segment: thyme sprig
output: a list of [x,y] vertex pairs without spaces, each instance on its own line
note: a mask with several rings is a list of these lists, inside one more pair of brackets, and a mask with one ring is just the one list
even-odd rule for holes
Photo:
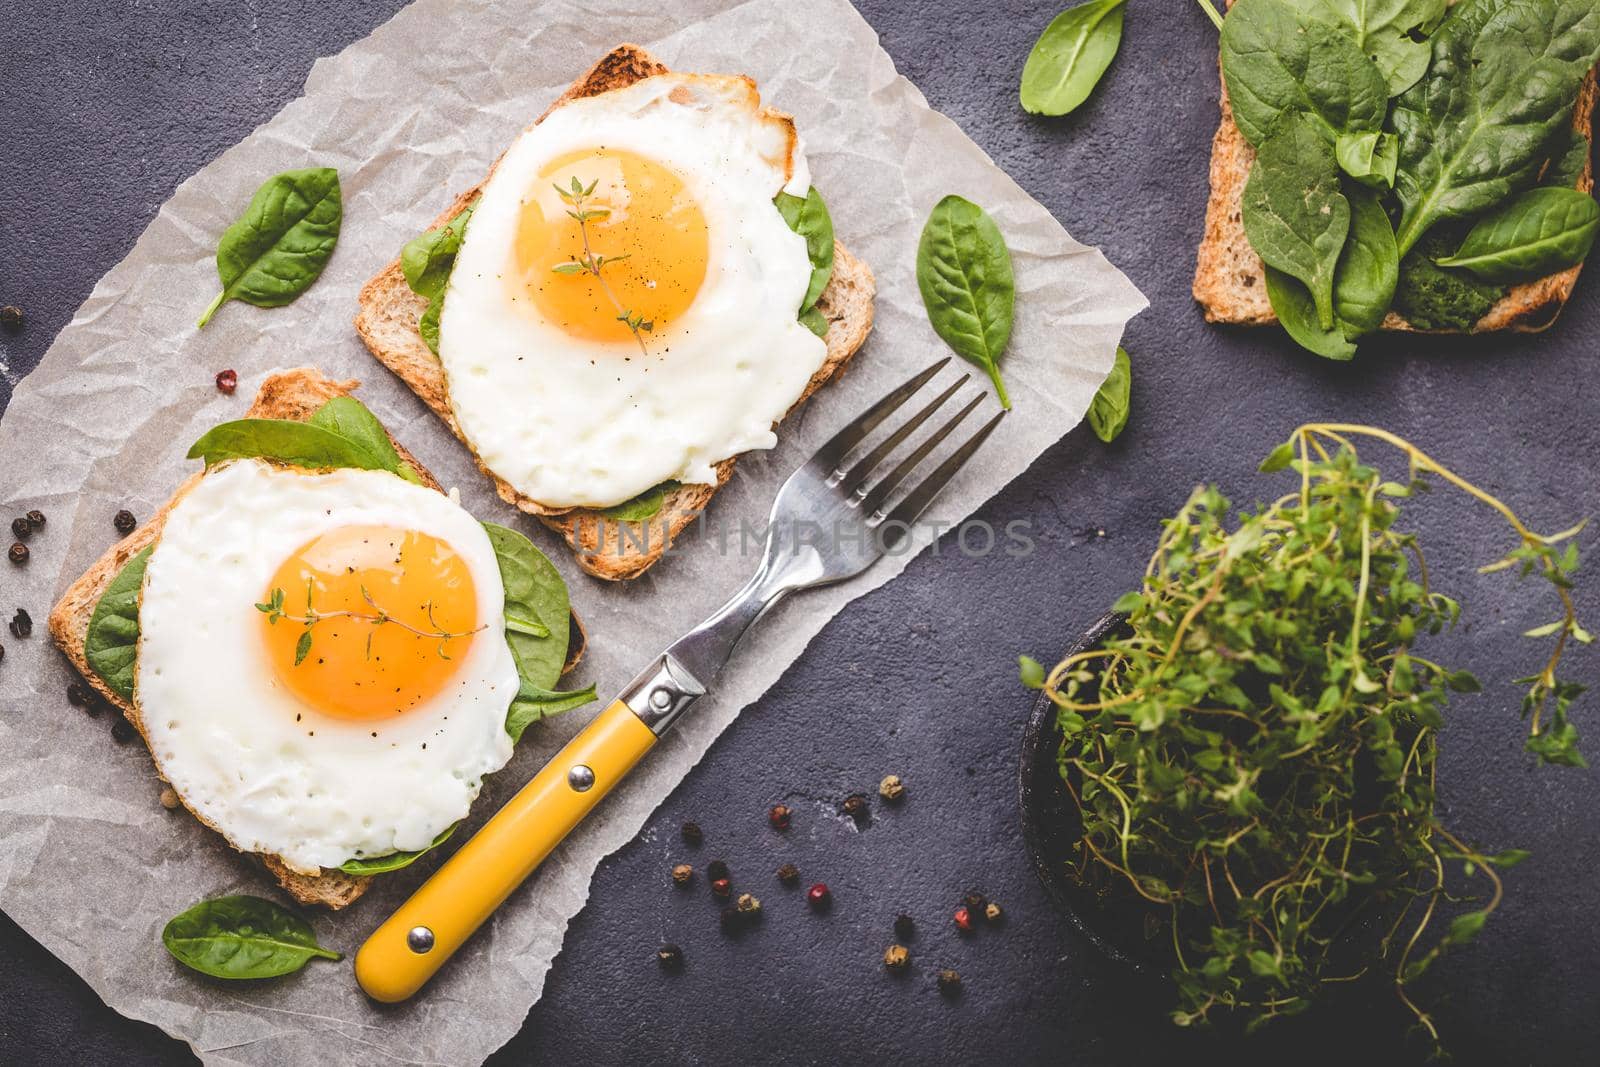
[[372,609],[371,613],[343,610],[324,612],[317,609],[314,602],[315,590],[314,580],[307,579],[305,614],[297,615],[285,611],[285,591],[278,586],[272,590],[267,601],[255,604],[256,609],[266,615],[269,623],[274,625],[281,620],[302,625],[304,629],[296,644],[294,665],[299,666],[311,652],[314,626],[329,619],[346,618],[372,625],[366,639],[366,656],[370,661],[372,654],[372,641],[378,627],[391,624],[420,637],[437,639],[436,653],[441,659],[451,660],[445,648],[450,640],[473,635],[486,627],[481,625],[470,631],[454,632],[441,627],[436,620],[434,605],[430,599],[422,606],[431,629],[422,629],[394,616],[379,606],[364,584],[360,588],[362,597]]
[[626,308],[617,297],[602,272],[604,267],[629,259],[629,254],[607,256],[594,253],[587,226],[589,222],[602,220],[610,216],[609,209],[585,207],[589,198],[593,193],[598,181],[592,181],[585,187],[576,176],[571,176],[568,188],[553,183],[554,188],[568,207],[567,214],[578,222],[583,245],[583,257],[554,265],[551,270],[558,274],[591,273],[617,313],[616,320],[625,324],[633,335],[643,355],[649,355],[642,334],[653,331],[653,322]]
[[[1077,873],[1088,884],[1125,888],[1164,914],[1171,940],[1179,1025],[1200,1024],[1218,1007],[1239,1012],[1254,1027],[1307,1008],[1326,983],[1352,979],[1380,960],[1392,966],[1394,989],[1437,1050],[1438,1029],[1407,988],[1450,948],[1472,941],[1503,897],[1499,871],[1527,857],[1520,849],[1486,854],[1443,827],[1435,811],[1436,741],[1450,693],[1478,691],[1476,678],[1417,654],[1417,642],[1457,623],[1461,606],[1432,588],[1417,536],[1396,528],[1402,503],[1436,477],[1495,510],[1516,532],[1517,546],[1484,572],[1513,568],[1551,584],[1561,616],[1527,635],[1554,640],[1540,671],[1523,680],[1528,751],[1547,763],[1585,766],[1568,709],[1584,688],[1557,675],[1564,652],[1593,638],[1578,620],[1571,595],[1579,526],[1548,537],[1531,531],[1507,505],[1392,433],[1363,426],[1307,423],[1266,459],[1262,471],[1298,471],[1299,490],[1231,521],[1231,504],[1214,488],[1199,488],[1164,528],[1140,587],[1115,604],[1128,617],[1129,633],[1065,660],[1049,672],[1024,659],[1024,683],[1044,688],[1058,706],[1061,772],[1083,820]],[[1454,875],[1485,879],[1487,895],[1430,941],[1426,933],[1440,908],[1461,898],[1445,884]],[[1360,461],[1353,440],[1364,437],[1394,446],[1408,458],[1410,478],[1396,483]]]

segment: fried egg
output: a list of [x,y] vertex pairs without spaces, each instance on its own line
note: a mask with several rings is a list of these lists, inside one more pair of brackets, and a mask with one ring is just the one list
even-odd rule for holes
[[513,751],[504,720],[520,681],[504,632],[504,591],[496,556],[485,530],[453,498],[382,471],[348,469],[316,474],[246,459],[212,470],[177,501],[148,562],[141,601],[136,687],[144,728],[158,767],[190,808],[242,851],[278,854],[291,868],[308,874],[358,858],[422,849],[467,813],[484,776],[504,766]]
[[438,346],[455,420],[483,464],[525,496],[552,508],[616,505],[665,481],[714,483],[714,464],[746,450],[770,448],[777,442],[772,430],[826,359],[826,344],[797,320],[811,275],[805,240],[790,229],[773,203],[779,192],[806,195],[810,179],[791,120],[762,106],[753,82],[739,77],[667,74],[563,105],[516,140],[497,165],[471,217],[446,290]]

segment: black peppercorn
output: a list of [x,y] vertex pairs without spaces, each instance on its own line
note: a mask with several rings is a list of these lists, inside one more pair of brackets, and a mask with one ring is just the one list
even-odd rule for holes
[[8,552],[8,557],[11,563],[19,565],[26,563],[30,555],[30,551],[26,545],[19,541],[13,543]]
[[959,994],[961,989],[961,978],[958,972],[952,969],[943,969],[938,972],[937,983],[940,992],[947,996],[955,996]]
[[791,886],[798,882],[799,874],[798,868],[792,863],[784,863],[777,871],[777,877],[783,884]]
[[746,918],[745,914],[735,905],[728,905],[721,910],[720,917],[721,928],[726,932],[734,932],[741,928]]
[[119,718],[113,725],[111,732],[114,740],[120,744],[132,740],[135,734],[133,726],[124,718]]
[[0,325],[8,329],[17,329],[22,325],[24,318],[21,309],[15,306],[8,305],[0,308]]
[[982,893],[975,891],[969,891],[963,898],[963,902],[973,914],[984,912],[987,904],[987,899]]
[[703,840],[703,832],[697,823],[691,822],[685,822],[681,828],[681,835],[683,840],[687,843],[693,845],[699,845]]
[[657,960],[663,968],[670,970],[677,970],[682,968],[684,963],[683,951],[677,944],[667,943],[660,946],[657,951]]
[[845,799],[840,807],[843,813],[853,819],[860,820],[868,814],[868,803],[866,797],[860,794],[852,794]]
[[70,705],[77,707],[83,707],[89,698],[89,694],[81,683],[73,682],[67,688],[67,699]]
[[901,941],[909,941],[915,937],[915,922],[909,914],[901,914],[894,920],[893,927],[896,938]]
[[707,876],[713,881],[729,879],[730,875],[729,867],[725,861],[720,859],[713,859],[707,866]]
[[33,525],[26,516],[20,516],[13,519],[11,526],[12,533],[19,541],[28,539],[33,531]]
[[31,617],[26,610],[18,608],[9,625],[9,630],[14,637],[26,638],[31,635],[33,626]]
[[36,530],[43,528],[46,524],[46,517],[42,511],[37,509],[33,509],[28,512],[26,517],[33,528]]
[[137,527],[137,521],[133,514],[127,509],[122,509],[117,512],[114,518],[114,526],[117,531],[125,535],[132,532]]

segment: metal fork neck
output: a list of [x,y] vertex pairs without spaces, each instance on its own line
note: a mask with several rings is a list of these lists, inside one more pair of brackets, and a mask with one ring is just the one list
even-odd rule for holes
[[680,638],[629,684],[619,696],[658,737],[668,730],[693,701],[704,693],[749,627],[785,595],[810,583],[812,567],[793,565],[812,550],[808,549],[778,564],[770,554],[749,581],[712,615]]

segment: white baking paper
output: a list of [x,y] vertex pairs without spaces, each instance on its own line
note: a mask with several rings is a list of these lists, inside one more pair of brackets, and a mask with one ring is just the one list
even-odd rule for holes
[[[207,1063],[477,1063],[514,1034],[534,1001],[600,860],[629,840],[743,706],[760,696],[846,602],[897,575],[910,555],[887,559],[861,579],[791,599],[753,633],[713,692],[546,864],[424,993],[402,1007],[380,1008],[363,998],[346,963],[315,962],[289,979],[231,984],[203,979],[175,964],[159,945],[166,919],[203,897],[240,891],[282,898],[270,876],[185,814],[159,807],[160,782],[142,745],[112,743],[107,723],[66,704],[69,669],[43,630],[52,600],[114,540],[111,517],[122,506],[148,517],[193,466],[182,458],[189,443],[210,426],[240,414],[266,370],[305,364],[366,381],[358,396],[478,515],[525,529],[565,572],[591,640],[578,679],[614,693],[654,653],[739,586],[755,561],[725,557],[714,543],[693,543],[633,584],[611,585],[583,576],[551,534],[501,505],[454,438],[363,349],[351,326],[358,290],[585,67],[619,41],[639,42],[676,69],[752,74],[769,102],[794,114],[840,238],[877,272],[876,329],[847,372],[784,425],[776,451],[747,459],[710,511],[713,525],[764,521],[776,486],[832,429],[945,350],[927,323],[912,267],[921,224],[941,195],[959,192],[990,210],[1013,249],[1018,315],[1004,370],[1015,410],[935,506],[933,519],[957,523],[1078,423],[1107,370],[1126,320],[1146,305],[1139,292],[1095,250],[1077,243],[896,71],[868,25],[845,0],[475,2],[421,0],[362,42],[315,64],[303,96],[179,188],[124,260],[104,278],[12,400],[0,426],[0,517],[39,507],[50,517],[25,568],[0,563],[0,608],[33,613],[34,636],[4,639],[0,704],[0,906],[119,1010],[185,1039]],[[339,247],[321,281],[288,309],[226,305],[202,333],[192,325],[215,293],[214,244],[267,175],[313,164],[339,167],[346,212]],[[322,941],[350,953],[436,862],[435,856],[379,882],[355,907],[313,918]],[[530,729],[510,767],[491,780],[475,811],[480,819],[513,793],[599,706]],[[211,378],[227,366],[241,374],[238,396],[219,396]]]

